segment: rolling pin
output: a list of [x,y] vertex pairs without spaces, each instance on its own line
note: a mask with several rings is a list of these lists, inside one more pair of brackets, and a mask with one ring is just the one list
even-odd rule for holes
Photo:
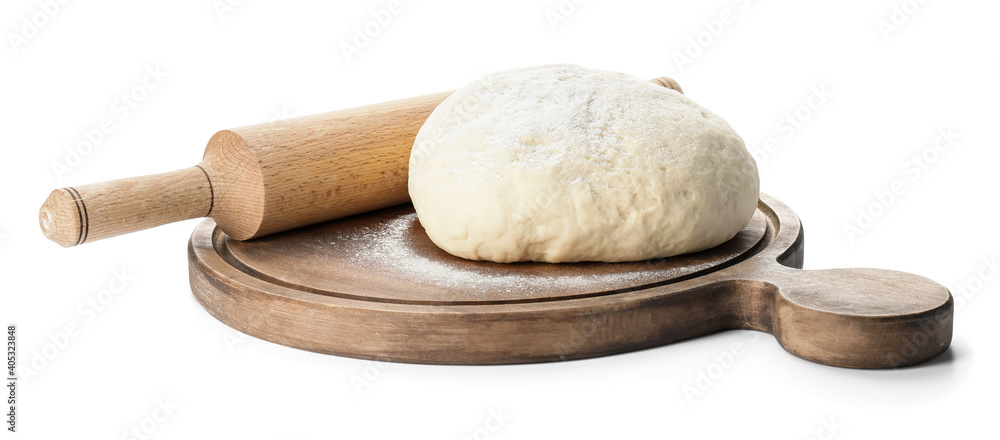
[[[404,203],[409,200],[407,183],[409,156],[417,132],[430,114],[452,91],[221,131],[210,137],[202,161],[193,167],[165,173],[57,189],[51,192],[39,210],[39,224],[46,237],[64,247],[68,247],[188,219],[210,216],[230,238],[245,240],[312,224]],[[661,77],[650,81],[681,92],[679,85],[671,78]]]

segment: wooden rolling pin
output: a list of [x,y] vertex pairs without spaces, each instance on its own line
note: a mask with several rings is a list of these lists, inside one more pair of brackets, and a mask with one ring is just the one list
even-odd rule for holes
[[[227,235],[240,241],[403,203],[409,200],[407,182],[409,156],[416,134],[428,116],[452,91],[349,109],[220,131],[209,140],[202,162],[193,167],[171,172],[53,190],[40,209],[39,224],[46,237],[64,247],[68,247],[192,218],[211,217]],[[661,77],[650,81],[681,92],[679,85],[671,78]]]

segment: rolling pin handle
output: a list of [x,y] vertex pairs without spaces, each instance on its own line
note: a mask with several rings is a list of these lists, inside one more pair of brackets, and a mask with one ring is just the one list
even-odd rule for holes
[[51,192],[39,210],[39,224],[45,236],[64,247],[68,247],[183,220],[211,215],[215,196],[208,173],[201,165],[167,173],[118,180],[82,186],[57,189]]
[[[243,240],[405,202],[408,198],[405,179],[413,138],[426,118],[451,92],[446,92],[370,106],[297,118],[278,124],[261,124],[218,132],[210,141],[202,165],[174,172],[54,190],[39,210],[39,224],[46,237],[65,248],[178,221],[201,217],[213,217],[228,237]],[[677,82],[667,76],[650,80],[655,84],[682,92]],[[367,176],[367,180],[330,186],[329,175],[341,178]],[[217,207],[218,194],[224,194],[225,203]],[[263,163],[257,154],[265,154],[269,163]],[[264,179],[264,168],[268,172],[268,185]],[[219,186],[212,188],[213,176]],[[347,192],[334,194],[342,188]]]

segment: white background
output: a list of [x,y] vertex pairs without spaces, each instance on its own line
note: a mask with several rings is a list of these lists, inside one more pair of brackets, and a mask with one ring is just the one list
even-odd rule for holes
[[[348,61],[342,49],[387,1],[229,3],[205,0],[194,2],[69,2],[49,18],[36,1],[5,1],[0,8],[0,30],[4,31],[0,84],[3,155],[0,166],[3,205],[0,220],[0,323],[19,325],[21,363],[43,365],[21,376],[19,438],[125,438],[133,426],[153,431],[149,438],[242,438],[287,439],[419,437],[462,438],[690,437],[781,438],[967,437],[995,430],[998,347],[995,320],[997,277],[985,261],[997,258],[997,103],[1000,66],[996,2],[879,0],[826,3],[781,1],[632,2],[603,0],[561,5],[556,1],[459,2],[403,1],[400,12]],[[918,273],[948,285],[957,299],[954,344],[944,356],[922,367],[890,371],[860,371],[816,365],[785,353],[768,334],[733,331],[648,350],[590,360],[521,366],[457,367],[373,363],[300,351],[240,335],[206,314],[189,293],[185,245],[195,220],[65,250],[44,239],[37,226],[37,209],[51,189],[181,168],[197,163],[208,139],[216,130],[456,88],[497,69],[560,62],[626,72],[646,79],[667,74],[677,79],[690,97],[728,120],[760,158],[762,189],[795,209],[806,227],[806,268],[879,267]],[[104,118],[113,120],[114,130],[61,177],[52,168]],[[114,109],[116,99],[142,83],[148,67],[168,74],[127,116]],[[684,393],[735,342],[743,345],[742,354],[697,396]],[[87,304],[121,269],[134,279],[98,312]],[[879,214],[861,233],[850,238],[843,227],[857,222],[860,208]],[[907,192],[880,207],[872,192],[885,191],[897,179]],[[938,129],[961,136],[943,152],[932,152]],[[806,112],[811,88],[824,88],[834,95]],[[481,430],[498,408],[508,417],[494,433]],[[805,118],[793,132],[778,122],[795,111]],[[917,177],[912,156],[933,157]],[[769,138],[777,145],[765,158],[759,153]],[[77,336],[61,338],[66,325],[79,327]],[[372,378],[358,393],[351,379]],[[167,414],[156,409],[160,399],[175,407]],[[44,24],[33,33],[22,18]]]

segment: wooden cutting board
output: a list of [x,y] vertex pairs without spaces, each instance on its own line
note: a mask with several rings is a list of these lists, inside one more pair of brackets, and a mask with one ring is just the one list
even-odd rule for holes
[[317,352],[375,360],[443,364],[503,364],[578,359],[647,348],[727,329],[751,329],[771,333],[789,353],[827,365],[862,368],[898,367],[928,360],[947,350],[952,336],[953,300],[946,287],[914,274],[874,269],[803,270],[803,229],[795,213],[776,200],[763,194],[751,222],[729,242],[700,253],[633,263],[503,264],[462,260],[440,250],[428,239],[408,204],[247,241],[230,240],[209,218],[197,227],[189,242],[190,280],[195,297],[211,315],[241,332],[279,344]]

